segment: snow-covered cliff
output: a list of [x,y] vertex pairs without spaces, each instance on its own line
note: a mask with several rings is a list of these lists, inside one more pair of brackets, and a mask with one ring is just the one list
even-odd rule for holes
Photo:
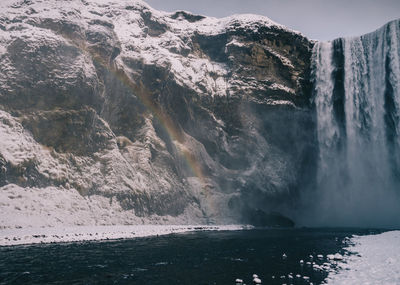
[[312,182],[316,143],[313,118],[309,105],[310,86],[309,78],[312,43],[299,33],[291,31],[267,18],[253,15],[238,15],[221,19],[204,17],[181,11],[170,13],[156,11],[142,1],[84,0],[43,1],[39,0],[7,0],[0,3],[0,187],[0,206],[1,210],[0,227],[71,225],[158,223],[206,223],[250,222],[259,219],[257,208],[265,212],[276,211],[289,215],[296,204],[299,187]]

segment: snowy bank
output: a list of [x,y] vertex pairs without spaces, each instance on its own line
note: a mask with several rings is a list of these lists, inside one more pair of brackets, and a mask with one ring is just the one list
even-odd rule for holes
[[400,284],[400,231],[390,231],[378,235],[360,236],[356,236],[351,239],[353,244],[347,249],[351,254],[346,256],[339,264],[340,269],[337,274],[330,275],[326,281],[330,284]]
[[218,226],[200,225],[131,225],[129,226],[87,226],[65,227],[34,228],[16,229],[8,229],[0,230],[0,246],[4,246],[41,243],[66,242],[91,241],[126,239],[141,237],[164,235],[176,233],[203,231],[216,231],[239,230],[252,228],[250,226],[234,225],[224,225]]

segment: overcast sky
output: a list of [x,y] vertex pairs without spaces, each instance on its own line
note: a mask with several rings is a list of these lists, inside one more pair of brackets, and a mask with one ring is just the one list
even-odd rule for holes
[[288,27],[300,31],[311,39],[326,40],[330,40],[342,36],[353,36],[373,31],[389,21],[400,17],[400,0],[144,0],[151,6],[159,10],[167,11],[186,10],[199,14],[217,17],[222,17],[234,14],[243,13],[250,13],[264,15],[275,21]]

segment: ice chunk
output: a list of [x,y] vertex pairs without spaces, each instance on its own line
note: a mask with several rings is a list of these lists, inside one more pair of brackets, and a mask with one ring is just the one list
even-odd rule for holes
[[328,256],[327,254],[327,259],[332,260],[334,259],[334,255],[333,254],[329,254]]
[[334,260],[342,260],[343,258],[343,256],[341,254],[337,253],[334,255]]

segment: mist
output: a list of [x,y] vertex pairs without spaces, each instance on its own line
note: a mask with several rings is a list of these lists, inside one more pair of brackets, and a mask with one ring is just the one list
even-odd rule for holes
[[314,102],[316,111],[319,154],[317,181],[317,188],[310,197],[306,195],[306,200],[310,200],[314,211],[308,218],[311,224],[329,226],[395,227],[400,225],[400,180],[399,148],[400,144],[399,127],[400,77],[399,58],[400,54],[399,21],[394,21],[379,30],[361,37],[348,39],[339,39],[329,43],[318,43],[314,48],[313,56]]

